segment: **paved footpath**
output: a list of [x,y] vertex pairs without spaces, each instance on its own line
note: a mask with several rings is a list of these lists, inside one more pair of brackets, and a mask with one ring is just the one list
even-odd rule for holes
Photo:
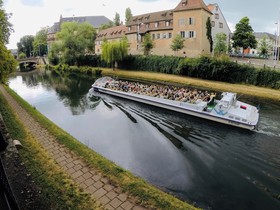
[[129,196],[128,194],[122,193],[120,189],[110,184],[108,179],[104,177],[93,168],[89,168],[84,161],[67,148],[56,141],[55,137],[48,132],[45,128],[41,127],[39,123],[9,95],[2,85],[0,85],[0,90],[12,108],[19,118],[29,131],[34,138],[38,140],[43,147],[58,164],[60,166],[64,169],[66,173],[70,175],[74,181],[76,183],[86,192],[92,195],[93,198],[101,203],[108,210],[112,209],[125,210],[139,210],[146,209],[136,204],[136,200]]

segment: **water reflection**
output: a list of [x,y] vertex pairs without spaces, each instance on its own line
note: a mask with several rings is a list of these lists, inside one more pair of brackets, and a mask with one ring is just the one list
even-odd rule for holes
[[19,75],[10,79],[10,87],[50,119],[86,145],[135,174],[164,189],[174,193],[181,198],[196,203],[200,207],[217,209],[280,209],[280,203],[276,196],[280,194],[280,142],[279,127],[280,105],[261,101],[243,96],[243,99],[256,105],[261,104],[261,110],[260,127],[258,132],[252,132],[161,109],[138,103],[105,95],[93,95],[88,92],[95,78],[82,78],[75,75],[64,77],[47,72]]

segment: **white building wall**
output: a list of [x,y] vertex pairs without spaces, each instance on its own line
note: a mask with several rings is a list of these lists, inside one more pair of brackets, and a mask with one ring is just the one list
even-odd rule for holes
[[[210,11],[214,14],[211,16],[212,32],[212,36],[215,46],[215,38],[216,34],[221,33],[225,33],[227,36],[227,43],[229,43],[229,39],[230,35],[231,32],[226,20],[224,17],[220,8],[218,5],[219,4],[213,4],[213,9]],[[209,6],[208,7],[209,9]]]

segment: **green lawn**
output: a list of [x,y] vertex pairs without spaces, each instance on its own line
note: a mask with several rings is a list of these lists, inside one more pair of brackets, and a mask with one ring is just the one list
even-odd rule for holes
[[280,90],[277,90],[269,88],[259,87],[251,85],[237,84],[232,84],[223,82],[215,81],[205,80],[194,78],[175,75],[159,73],[139,71],[135,71],[115,70],[105,68],[101,68],[102,70],[102,75],[112,75],[124,78],[144,80],[147,81],[154,81],[159,82],[176,84],[188,86],[192,86],[206,89],[216,91],[224,91],[235,92],[239,94],[245,94],[251,96],[263,98],[273,100],[280,101]]

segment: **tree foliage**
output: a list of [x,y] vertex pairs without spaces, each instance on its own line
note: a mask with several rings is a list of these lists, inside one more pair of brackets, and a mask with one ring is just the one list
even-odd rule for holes
[[142,45],[144,51],[144,55],[149,55],[150,53],[150,52],[154,46],[154,43],[152,39],[150,34],[148,33],[146,33],[143,40]]
[[227,50],[227,35],[224,33],[218,33],[217,35],[216,33],[215,40],[215,44],[214,51],[215,55],[217,55],[226,54]]
[[21,52],[25,53],[27,57],[31,57],[33,52],[33,46],[34,36],[30,35],[27,35],[23,36],[17,44],[18,52],[18,53],[22,53]]
[[130,7],[126,8],[125,13],[125,22],[127,25],[128,22],[133,16],[130,8],[128,8]]
[[233,42],[232,46],[235,48],[238,47],[242,47],[244,52],[244,49],[251,48],[256,48],[257,46],[257,42],[255,37],[253,33],[254,32],[250,24],[249,23],[249,19],[248,17],[244,17],[236,24],[234,33],[233,34],[232,38]]
[[102,24],[99,28],[99,31],[109,28],[113,27],[114,26],[114,22],[112,21],[110,21],[110,22],[106,24]]
[[206,23],[206,31],[207,29],[206,35],[210,45],[210,51],[212,54],[213,48],[213,43],[212,32],[212,28],[210,18],[209,16]]
[[9,74],[16,70],[17,63],[12,54],[10,50],[8,50],[1,42],[0,45],[0,82],[4,82],[5,83],[7,81],[8,77]]
[[177,53],[178,51],[184,48],[184,40],[179,34],[177,35],[173,38],[171,46],[170,46],[173,51]]
[[260,56],[265,57],[263,58],[267,58],[272,52],[272,48],[273,48],[270,41],[269,40],[267,35],[264,35],[261,39],[259,43],[258,44],[258,49]]
[[90,54],[94,53],[94,41],[96,36],[96,32],[92,25],[88,23],[66,22],[62,24],[61,31],[56,34],[58,39],[56,43],[51,46],[51,51],[49,56],[50,60],[55,60],[59,59],[59,62],[64,63],[70,65],[77,65],[79,58],[85,56],[86,54]]
[[103,60],[112,66],[114,70],[116,64],[124,59],[128,54],[128,48],[129,46],[127,38],[126,37],[118,41],[114,41],[110,42],[105,40],[102,44],[102,51],[101,56],[102,60]]
[[10,34],[12,31],[12,25],[8,22],[9,16],[2,7],[3,3],[2,0],[0,0],[0,82],[4,83],[7,81],[8,77],[9,74],[16,70],[16,66],[17,64],[11,52],[6,48],[5,44],[8,43],[9,38]]
[[34,54],[37,55],[42,56],[46,54],[47,54],[47,38],[48,28],[42,28],[41,30],[37,32],[35,37],[33,43]]
[[13,31],[12,25],[8,20],[11,16],[11,14],[7,14],[3,8],[3,2],[4,1],[0,0],[0,42],[4,44],[7,44],[9,40],[10,35]]
[[121,25],[120,17],[119,13],[116,12],[115,15],[114,21],[114,25],[117,26]]

